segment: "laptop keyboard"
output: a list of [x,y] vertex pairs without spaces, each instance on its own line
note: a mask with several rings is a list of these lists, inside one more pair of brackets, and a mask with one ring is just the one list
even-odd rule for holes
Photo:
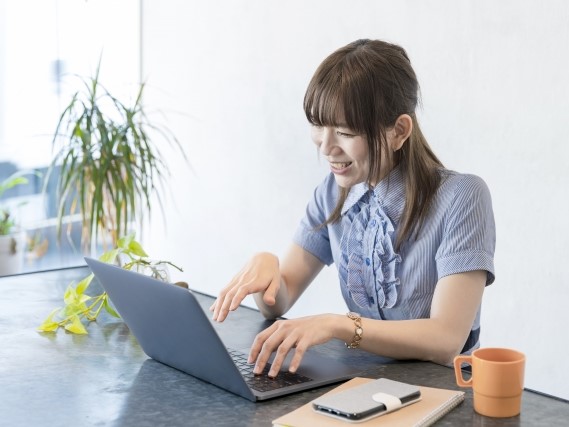
[[249,387],[260,392],[264,392],[307,382],[312,381],[311,378],[295,373],[286,372],[281,372],[274,378],[269,377],[268,374],[271,365],[268,362],[261,374],[255,375],[253,372],[254,364],[247,364],[247,355],[241,352],[228,348],[228,351]]

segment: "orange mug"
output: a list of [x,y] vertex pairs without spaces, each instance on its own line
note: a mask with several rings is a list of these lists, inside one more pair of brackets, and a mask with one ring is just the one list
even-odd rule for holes
[[[457,385],[464,387],[469,387],[473,388],[474,406],[475,411],[482,415],[492,417],[510,417],[518,415],[521,409],[521,399],[523,390],[525,363],[525,355],[517,350],[502,348],[479,348],[470,355],[460,355],[455,357],[454,366]],[[472,368],[472,375],[469,380],[465,380],[461,368],[462,363],[470,364]]]

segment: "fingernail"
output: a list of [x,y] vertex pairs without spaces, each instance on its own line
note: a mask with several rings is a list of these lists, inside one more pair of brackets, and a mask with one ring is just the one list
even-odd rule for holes
[[297,369],[297,367],[295,366],[290,366],[289,368],[289,372],[291,373],[295,373]]

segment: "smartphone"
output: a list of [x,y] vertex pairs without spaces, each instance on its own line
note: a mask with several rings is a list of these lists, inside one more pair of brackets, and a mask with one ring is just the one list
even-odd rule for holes
[[315,400],[312,405],[316,412],[346,421],[361,422],[393,411],[421,400],[420,390],[418,386],[391,380],[385,378],[381,378],[334,394],[324,396]]

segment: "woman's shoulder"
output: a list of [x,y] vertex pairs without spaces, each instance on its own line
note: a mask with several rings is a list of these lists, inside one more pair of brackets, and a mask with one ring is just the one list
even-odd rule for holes
[[337,198],[338,189],[335,180],[333,173],[329,173],[317,186],[315,190],[316,194],[321,197],[328,198],[333,198],[333,199]]
[[469,193],[476,192],[485,192],[489,193],[489,188],[485,181],[478,175],[467,173],[461,173],[453,170],[445,169],[440,169],[439,172],[441,176],[441,190],[445,192],[461,193],[465,192]]
[[338,198],[338,189],[333,174],[329,173],[314,189],[309,205],[316,211],[322,212],[323,215],[327,218],[334,208]]
[[480,204],[490,207],[492,204],[490,190],[484,179],[477,175],[468,173],[461,173],[451,170],[441,169],[441,183],[438,193],[438,197],[441,202],[440,206],[454,206],[458,209],[458,206],[465,206],[475,204]]

